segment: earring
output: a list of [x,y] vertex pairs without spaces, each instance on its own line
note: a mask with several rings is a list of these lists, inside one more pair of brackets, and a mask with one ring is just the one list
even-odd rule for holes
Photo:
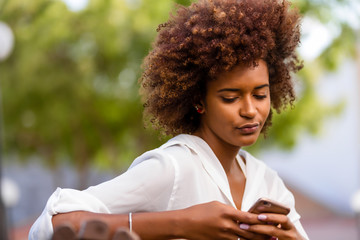
[[203,109],[196,105],[195,108],[198,113],[202,113]]

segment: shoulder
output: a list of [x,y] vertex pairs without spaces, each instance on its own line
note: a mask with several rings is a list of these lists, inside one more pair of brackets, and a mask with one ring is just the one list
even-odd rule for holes
[[265,171],[264,173],[269,176],[278,178],[278,175],[276,171],[272,169],[265,163],[246,151],[241,149],[239,152],[239,155],[245,159],[247,167],[247,169],[251,170],[264,171]]
[[267,190],[265,191],[269,194],[273,196],[279,196],[283,194],[288,194],[288,190],[280,176],[278,175],[277,171],[271,168],[265,163],[242,149],[239,153],[242,157],[246,159],[246,169],[249,182],[250,181],[265,186]]
[[182,134],[172,138],[168,141],[159,147],[155,149],[146,152],[134,160],[130,167],[131,168],[145,161],[150,159],[172,163],[180,161],[184,159],[188,159],[197,152],[197,147],[195,141],[196,141],[196,137],[186,134]]
[[246,156],[247,170],[250,170],[252,174],[256,176],[261,171],[262,178],[265,184],[267,184],[270,196],[275,198],[279,201],[289,203],[289,206],[293,204],[294,200],[293,196],[286,186],[282,179],[275,170],[272,169],[263,162],[253,156],[247,152],[242,150],[239,154],[243,156]]
[[254,184],[253,186],[257,184],[257,188],[261,189],[262,186],[265,186],[263,194],[267,197],[283,203],[284,204],[289,206],[294,207],[295,202],[294,198],[292,194],[287,187],[284,182],[275,170],[272,169],[263,162],[253,156],[249,153],[242,150],[238,153],[246,159],[246,168],[248,172],[247,174],[249,175],[248,180]]

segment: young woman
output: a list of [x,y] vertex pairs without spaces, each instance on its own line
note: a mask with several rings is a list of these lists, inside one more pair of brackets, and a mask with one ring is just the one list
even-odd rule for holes
[[[107,223],[112,233],[120,226],[130,227],[144,239],[266,239],[293,240],[308,239],[296,212],[294,198],[277,174],[241,148],[255,143],[260,133],[265,131],[271,124],[271,107],[279,112],[286,104],[292,104],[294,97],[291,75],[302,67],[294,51],[299,42],[299,15],[286,0],[202,0],[187,7],[180,7],[175,15],[167,23],[160,25],[158,37],[152,50],[145,60],[144,71],[141,81],[146,115],[152,124],[166,134],[176,136],[160,147],[145,153],[136,159],[125,173],[112,180],[82,191],[58,188],[49,199],[44,211],[32,227],[29,239],[46,239],[50,237],[54,228],[64,223],[70,223],[78,230],[83,221],[97,219]],[[260,197],[265,197],[287,205],[291,209],[289,215],[270,213],[255,214],[247,211]]]

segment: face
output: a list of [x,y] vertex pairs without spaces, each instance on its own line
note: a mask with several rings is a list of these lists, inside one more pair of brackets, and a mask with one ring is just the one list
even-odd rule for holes
[[256,68],[251,67],[239,66],[229,72],[222,74],[215,80],[208,82],[206,97],[202,103],[201,123],[197,132],[205,141],[213,143],[215,142],[236,147],[248,146],[255,143],[268,116],[270,111],[270,95],[268,69],[266,63],[260,59]]

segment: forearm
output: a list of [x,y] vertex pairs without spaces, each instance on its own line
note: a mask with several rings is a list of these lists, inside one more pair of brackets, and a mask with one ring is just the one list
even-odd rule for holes
[[[182,223],[184,222],[183,217],[182,210],[175,211],[160,212],[144,213],[133,213],[132,218],[132,229],[143,239],[170,239],[183,237],[183,228]],[[110,237],[112,237],[116,230],[120,227],[129,227],[129,221],[128,214],[103,214],[80,211],[58,214],[53,217],[52,222],[54,229],[58,226],[69,222],[74,228],[76,232],[78,232],[83,222],[95,219],[106,223],[109,228],[110,233]]]
[[184,223],[186,214],[183,214],[185,210],[177,210],[175,211],[158,212],[150,213],[137,213],[133,214],[133,230],[143,239],[169,239],[182,238],[184,237],[185,227]]
[[[208,240],[209,239],[236,239],[239,237],[246,239],[261,239],[261,234],[252,233],[251,231],[244,230],[239,227],[239,223],[245,223],[252,227],[262,223],[256,214],[240,211],[228,205],[214,201],[213,202],[205,203],[179,210],[159,212],[153,212],[133,213],[132,218],[132,230],[138,234],[144,240],[186,239]],[[82,222],[95,219],[102,221],[108,225],[111,238],[115,232],[119,227],[129,227],[129,218],[128,214],[99,214],[87,212],[70,212],[72,213],[59,214],[53,217],[53,226],[55,227],[62,224],[69,223],[73,225],[76,231],[79,231]],[[268,230],[262,234],[270,235]],[[268,226],[263,224],[261,228]]]

